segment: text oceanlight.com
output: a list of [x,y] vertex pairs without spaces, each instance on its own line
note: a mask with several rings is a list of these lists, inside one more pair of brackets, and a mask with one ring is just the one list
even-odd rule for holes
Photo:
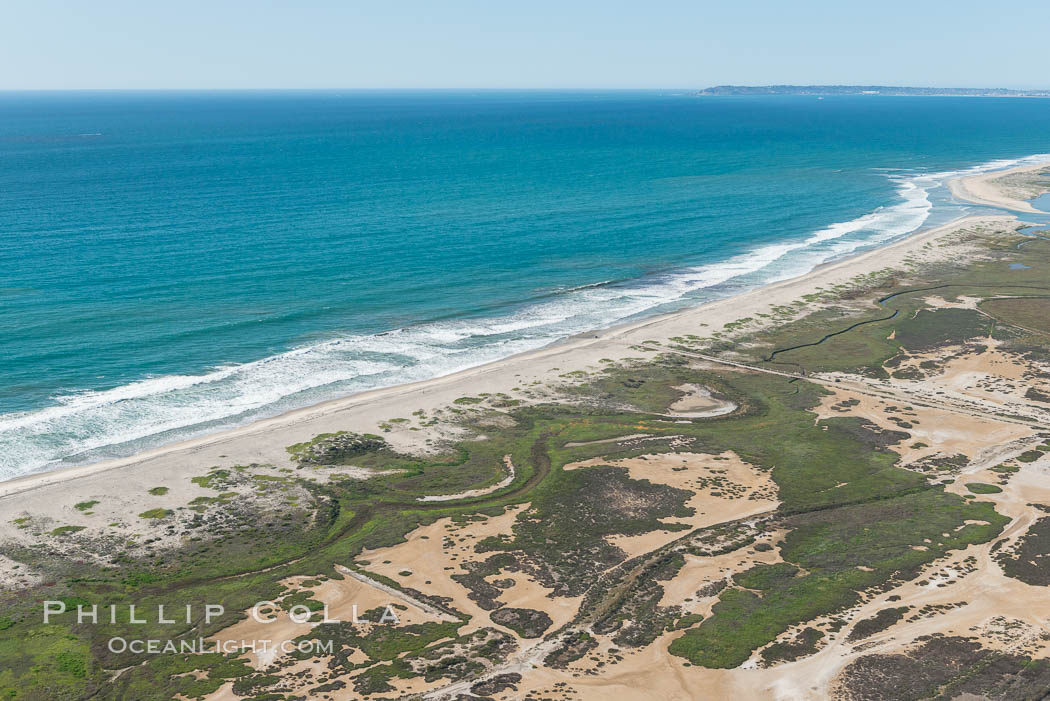
[[311,654],[333,654],[333,640],[305,640],[299,641],[243,640],[208,641],[201,638],[188,640],[128,639],[117,636],[109,639],[107,646],[110,652],[117,654],[128,652],[135,654],[165,654],[178,653],[183,654],[216,653],[226,654],[237,653],[255,653],[266,655],[277,652],[285,654],[296,652]]

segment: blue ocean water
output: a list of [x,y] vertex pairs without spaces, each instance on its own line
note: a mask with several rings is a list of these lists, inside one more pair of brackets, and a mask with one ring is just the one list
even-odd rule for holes
[[943,182],[963,170],[1001,167],[1050,150],[1050,100],[850,97],[709,97],[649,92],[583,93],[550,92],[291,92],[283,93],[0,93],[0,478],[121,455],[357,391],[435,376],[541,346],[578,332],[682,306],[804,272],[821,262],[968,212],[950,201]]

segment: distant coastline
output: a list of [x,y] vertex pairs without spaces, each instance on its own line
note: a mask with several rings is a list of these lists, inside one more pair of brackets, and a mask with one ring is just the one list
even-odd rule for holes
[[1050,97],[1050,90],[1017,90],[1001,88],[949,88],[860,85],[772,85],[760,86],[722,85],[703,89],[698,94],[704,96],[759,95],[816,95],[820,96],[837,95],[923,96],[946,97]]

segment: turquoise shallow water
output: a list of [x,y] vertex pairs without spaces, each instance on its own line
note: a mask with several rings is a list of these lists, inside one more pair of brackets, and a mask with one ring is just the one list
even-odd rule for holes
[[822,261],[967,213],[950,202],[942,182],[965,169],[999,167],[1050,149],[1050,100],[846,97],[701,98],[663,93],[325,93],[76,93],[0,95],[0,477],[120,455],[356,391],[439,375],[551,343],[573,333],[697,302],[803,272]]

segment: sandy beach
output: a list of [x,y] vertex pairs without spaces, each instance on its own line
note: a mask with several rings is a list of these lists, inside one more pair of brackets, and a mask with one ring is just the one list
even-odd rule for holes
[[[162,447],[127,458],[33,474],[0,483],[0,504],[4,510],[47,510],[57,493],[82,495],[120,491],[142,494],[141,483],[175,482],[214,466],[265,462],[279,467],[291,465],[286,447],[323,433],[343,430],[374,433],[385,419],[408,415],[421,409],[429,413],[465,395],[504,392],[517,385],[559,383],[567,372],[597,368],[599,360],[649,356],[655,353],[631,347],[647,340],[661,341],[704,328],[716,329],[734,321],[759,314],[775,306],[789,304],[803,296],[882,269],[901,266],[916,256],[929,257],[938,240],[964,226],[1013,220],[1011,216],[967,217],[932,229],[922,230],[890,245],[818,267],[811,272],[729,298],[626,325],[576,336],[556,345],[442,377],[358,394],[308,407],[226,431]],[[424,449],[424,434],[396,431],[387,437],[393,445],[405,449]],[[7,526],[0,523],[0,536]]]

